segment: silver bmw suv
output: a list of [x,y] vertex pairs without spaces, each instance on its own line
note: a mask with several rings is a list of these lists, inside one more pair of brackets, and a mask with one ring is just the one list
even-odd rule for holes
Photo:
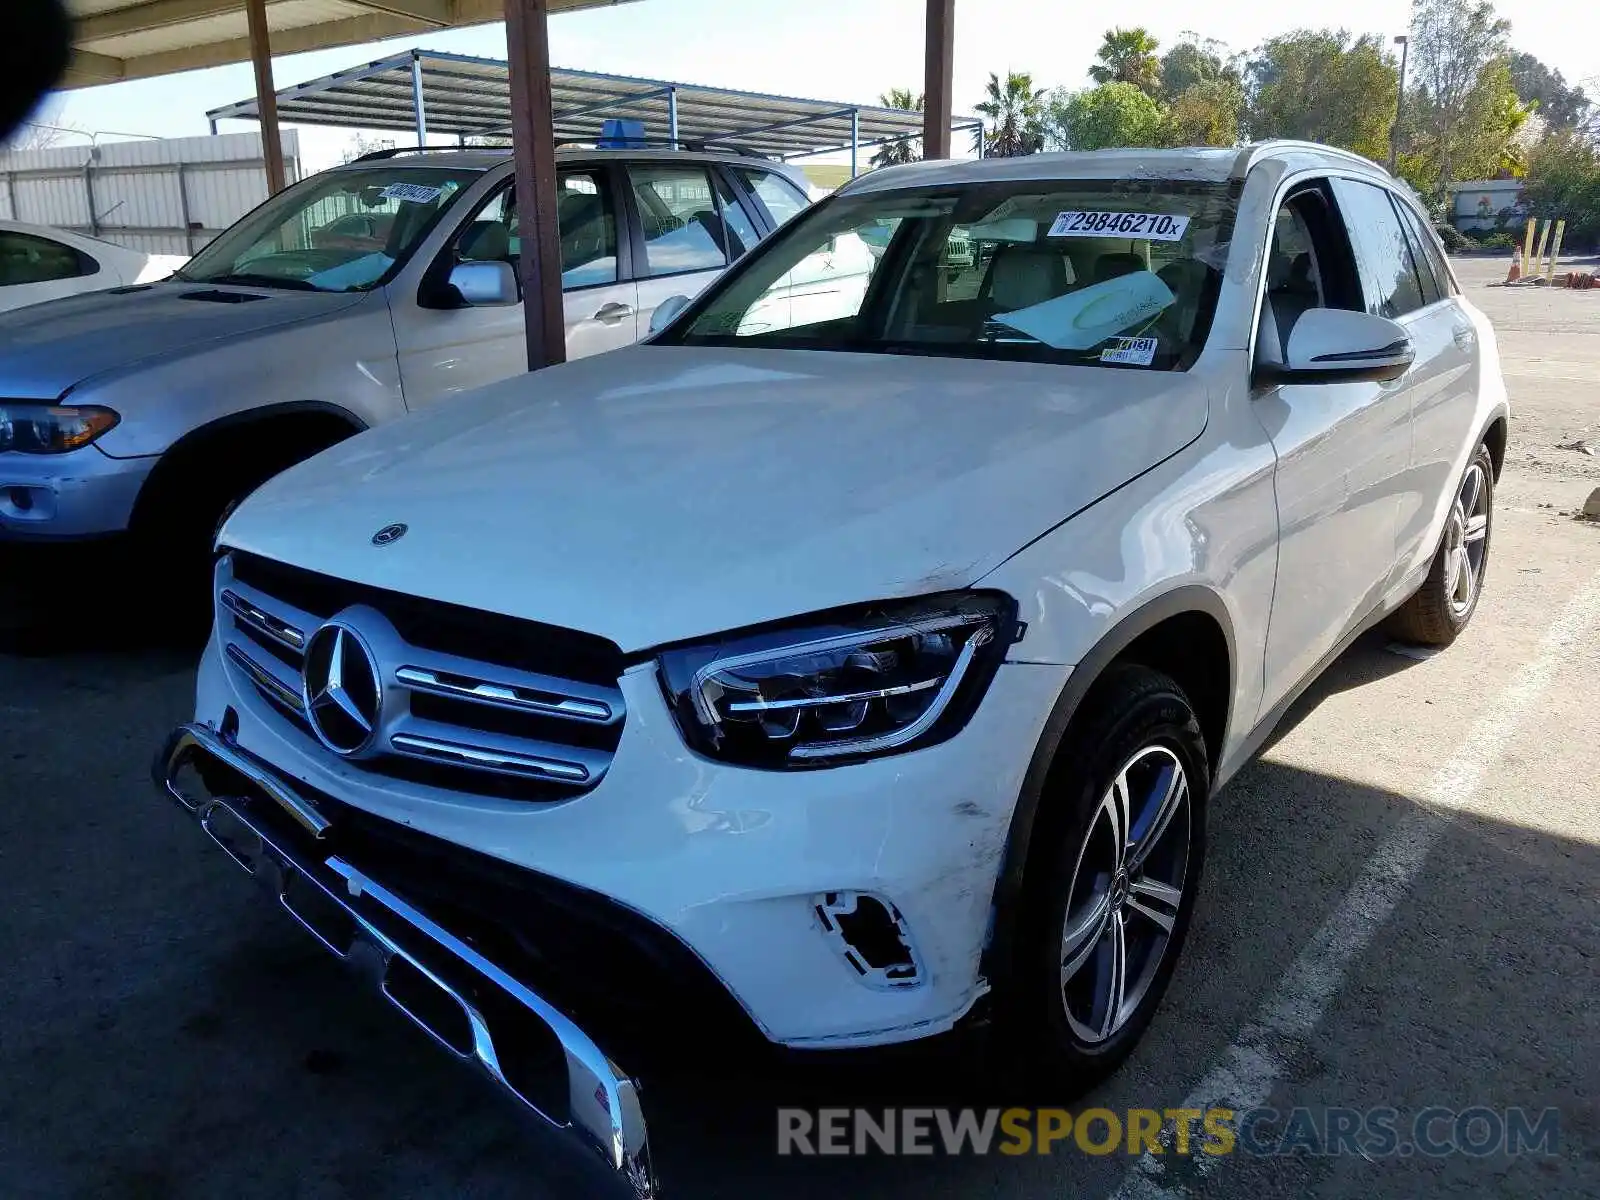
[[[0,315],[0,541],[86,539],[132,531],[172,554],[203,563],[219,521],[247,494],[273,474],[359,431],[526,369],[523,318],[515,267],[520,243],[509,150],[379,152],[305,180],[252,211],[167,280],[55,301]],[[647,332],[654,309],[668,297],[694,294],[809,201],[804,180],[796,171],[748,155],[660,150],[563,150],[558,195],[568,353],[573,359],[628,345]]]

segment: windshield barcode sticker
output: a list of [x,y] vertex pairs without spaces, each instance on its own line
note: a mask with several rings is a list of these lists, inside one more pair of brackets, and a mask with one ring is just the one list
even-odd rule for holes
[[381,194],[382,198],[422,204],[432,204],[441,194],[443,188],[409,183],[393,183],[384,188]]
[[1120,237],[1141,238],[1158,241],[1177,241],[1183,238],[1190,220],[1187,215],[1153,213],[1061,211],[1048,232],[1048,237]]
[[1116,345],[1101,350],[1100,362],[1145,366],[1152,364],[1159,343],[1155,337],[1120,337],[1115,339]]

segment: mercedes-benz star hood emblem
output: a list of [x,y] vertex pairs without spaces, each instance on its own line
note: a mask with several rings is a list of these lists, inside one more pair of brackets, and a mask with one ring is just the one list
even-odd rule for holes
[[387,546],[398,540],[408,532],[408,525],[404,523],[394,523],[385,526],[372,535],[371,544],[378,547]]

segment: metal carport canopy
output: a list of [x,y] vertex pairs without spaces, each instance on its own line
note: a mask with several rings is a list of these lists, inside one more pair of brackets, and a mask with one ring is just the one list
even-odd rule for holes
[[[251,60],[245,0],[66,0],[75,25],[72,63],[60,88],[93,86]],[[504,0],[268,0],[264,8],[274,56],[361,44],[383,39],[500,21],[505,19]],[[551,13],[614,5],[624,0],[547,0]]]
[[[923,134],[923,113],[846,102],[784,97],[661,80],[552,68],[550,74],[555,138],[559,140],[595,141],[606,118],[624,118],[642,122],[645,138],[744,148],[771,157],[804,156]],[[300,124],[411,131],[470,136],[508,134],[511,122],[509,66],[505,61],[414,49],[276,92],[279,119]],[[251,98],[207,112],[210,120],[258,118],[258,102]],[[978,125],[978,118],[958,118],[958,124]]]

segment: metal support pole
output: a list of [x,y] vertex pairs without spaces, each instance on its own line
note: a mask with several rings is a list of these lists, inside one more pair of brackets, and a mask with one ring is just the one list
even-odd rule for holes
[[422,67],[419,54],[413,52],[411,68],[412,88],[417,144],[420,148],[426,145],[427,131],[423,85]]
[[679,135],[677,93],[675,88],[670,88],[667,93],[668,105],[669,140],[675,146],[678,141]]
[[557,221],[556,168],[547,20],[550,0],[504,0],[512,109],[516,204],[521,237],[520,266],[529,370],[566,361],[565,328]]
[[850,152],[851,178],[855,179],[858,175],[858,162],[860,127],[859,122],[860,114],[858,109],[853,109],[851,113],[851,143]]
[[191,211],[186,183],[186,165],[180,161],[176,170],[181,221],[184,231],[185,252],[192,256],[195,251],[192,229]]
[[268,190],[271,195],[283,190],[285,181],[282,147],[272,69],[269,32],[266,17],[265,0],[247,0],[246,8],[251,54],[257,93],[257,107],[262,139]]
[[1388,168],[1391,175],[1395,173],[1398,150],[1398,145],[1403,117],[1405,98],[1405,86],[1409,45],[1409,36],[1401,35],[1394,38],[1402,47],[1402,58],[1399,75],[1399,83],[1395,117],[1390,137]]
[[218,132],[217,123],[216,119],[210,119],[208,122],[211,136],[216,136]]
[[953,53],[955,0],[926,0],[925,54],[924,157],[930,160],[949,158],[951,151],[951,120],[953,109]]
[[83,169],[83,178],[86,203],[88,211],[89,225],[91,235],[98,236],[100,232],[99,220],[93,182],[93,156],[94,152],[91,148],[91,156],[85,163]]
[[7,172],[6,177],[7,198],[9,206],[7,216],[10,220],[21,221],[17,206],[16,177],[14,172]]

